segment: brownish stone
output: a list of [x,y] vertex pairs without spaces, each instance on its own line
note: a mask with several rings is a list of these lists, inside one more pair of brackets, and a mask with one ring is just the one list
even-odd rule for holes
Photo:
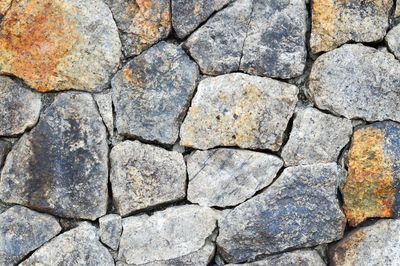
[[7,11],[9,8],[11,4],[12,0],[0,0],[0,16],[4,16]]

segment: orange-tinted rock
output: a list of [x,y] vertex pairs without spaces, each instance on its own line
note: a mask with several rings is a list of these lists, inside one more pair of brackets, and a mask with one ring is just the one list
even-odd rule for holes
[[4,16],[7,11],[9,8],[11,4],[12,0],[0,0],[0,16]]

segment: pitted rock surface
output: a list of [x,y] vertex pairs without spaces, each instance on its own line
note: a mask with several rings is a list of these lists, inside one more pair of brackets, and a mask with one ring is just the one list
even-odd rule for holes
[[398,60],[400,57],[400,25],[397,25],[388,32],[385,39],[389,50],[393,52],[393,53],[396,57]]
[[122,217],[116,214],[109,214],[105,216],[104,216],[99,219],[100,235],[100,239],[102,243],[103,243],[114,250],[117,250],[119,246],[120,237],[122,232]]

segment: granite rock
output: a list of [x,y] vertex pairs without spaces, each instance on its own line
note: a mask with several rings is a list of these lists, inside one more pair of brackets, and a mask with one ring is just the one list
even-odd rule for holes
[[395,56],[398,60],[400,57],[400,25],[397,25],[388,32],[385,38],[388,48]]
[[110,136],[113,136],[114,128],[114,119],[113,114],[112,97],[111,92],[108,92],[104,93],[94,94],[93,96],[97,104],[99,112]]
[[117,250],[119,246],[120,237],[122,232],[122,221],[121,216],[120,216],[116,214],[109,214],[105,216],[104,216],[99,219],[100,233],[100,241],[109,247],[114,250]]
[[0,169],[2,168],[4,161],[5,160],[7,155],[11,149],[11,143],[7,142],[9,141],[0,140]]

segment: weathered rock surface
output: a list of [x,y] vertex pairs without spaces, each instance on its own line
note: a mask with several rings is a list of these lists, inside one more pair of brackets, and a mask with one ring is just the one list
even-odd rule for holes
[[128,57],[140,54],[140,53],[159,41],[168,37],[171,29],[171,23],[170,0],[138,0],[134,1],[130,0],[105,0],[112,12],[120,33],[121,40],[124,54]]
[[175,0],[171,1],[172,15],[172,24],[177,36],[182,39],[184,38],[198,27],[201,23],[207,19],[215,12],[221,9],[226,5],[235,0],[206,0],[202,1],[190,0]]
[[21,206],[15,206],[10,208],[6,211],[0,214],[0,265],[13,265],[17,263],[32,251],[36,249],[55,236],[61,231],[61,227],[57,221],[57,219],[49,215],[43,214],[33,211]]
[[311,98],[320,109],[328,110],[336,114],[350,118],[359,118],[372,121],[391,119],[391,120],[400,121],[400,81],[400,63],[389,53],[364,46],[360,44],[347,44],[335,50],[322,55],[314,63],[310,76],[308,92]]
[[91,95],[84,93],[64,93],[57,96],[55,100],[42,117],[36,127],[28,134],[24,135],[14,147],[8,156],[2,171],[0,186],[0,199],[12,203],[17,203],[63,217],[89,219],[93,220],[104,215],[106,211],[108,194],[107,190],[108,174],[108,148],[106,140],[106,129],[96,108],[96,104]]
[[36,251],[27,259],[20,264],[21,266],[40,265],[46,266],[61,265],[93,266],[97,265],[112,266],[114,265],[114,261],[111,255],[106,248],[100,243],[98,233],[96,228],[88,223],[85,222],[76,228],[63,233],[44,245]]
[[157,212],[150,216],[146,215],[134,216],[123,219],[123,230],[118,257],[119,265],[206,265],[210,262],[214,252],[214,245],[212,241],[213,234],[216,227],[217,212],[207,207],[201,207],[194,205],[186,205],[184,206],[172,207],[163,211]]
[[21,134],[27,129],[35,125],[39,117],[41,106],[41,98],[39,94],[32,91],[21,82],[15,81],[8,77],[0,76],[0,136],[11,136]]
[[117,69],[121,53],[121,46],[117,28],[107,5],[102,0],[57,0],[27,1],[15,0],[3,19],[0,30],[0,73],[14,75],[24,80],[31,87],[41,92],[73,89],[89,91],[100,91],[109,83],[110,77]]
[[267,190],[245,202],[223,216],[219,221],[219,235],[216,242],[220,248],[221,253],[228,262],[240,263],[249,259],[253,259],[258,255],[267,255],[293,248],[309,247],[324,243],[328,243],[340,239],[343,235],[346,223],[345,217],[340,209],[336,193],[339,181],[346,172],[334,163],[327,164],[317,164],[305,166],[290,167],[285,169],[282,174]]
[[294,120],[292,130],[288,141],[284,147],[281,155],[285,162],[285,165],[289,166],[306,164],[323,163],[336,162],[341,150],[349,141],[353,128],[350,120],[344,118],[340,118],[327,114],[321,112],[313,108],[306,108],[306,109],[298,111]]
[[116,114],[116,124],[119,134],[133,136],[137,136],[150,141],[157,141],[168,144],[173,144],[177,140],[180,126],[195,89],[199,75],[198,67],[185,53],[182,49],[175,45],[164,42],[161,42],[130,61],[121,71],[117,73],[112,82],[113,92],[113,98]]
[[247,0],[240,0],[233,3],[212,17],[209,21],[190,36],[185,45],[192,56],[198,63],[203,73],[211,75],[225,74],[239,69],[252,74],[272,77],[287,78],[298,76],[302,74],[305,64],[307,54],[306,49],[307,12],[305,2],[301,0],[297,0],[289,2],[282,0],[275,1]]
[[119,213],[124,216],[130,213],[141,209],[155,206],[159,204],[179,200],[184,198],[186,194],[186,166],[183,157],[180,153],[168,151],[158,147],[146,144],[143,144],[138,141],[126,141],[117,145],[112,149],[110,157],[111,163],[111,168],[110,179],[112,187],[114,202]]
[[396,0],[396,4],[394,16],[396,17],[400,17],[400,2],[397,2]]
[[298,87],[275,80],[238,73],[233,73],[212,78],[208,78],[201,81],[186,118],[181,128],[181,145],[201,149],[207,149],[218,146],[238,146],[242,148],[264,149],[279,150],[282,143],[283,134],[292,115],[297,101]]
[[342,240],[332,249],[331,264],[334,265],[349,265],[353,266],[376,265],[394,266],[399,265],[400,259],[400,253],[398,252],[400,248],[400,236],[398,233],[400,229],[400,220],[381,220],[371,226],[360,228],[349,234],[346,238]]
[[386,31],[389,25],[389,14],[393,4],[392,0],[347,1],[319,0],[314,0],[312,3],[312,28],[310,44],[313,53],[332,50],[349,41],[362,42],[375,42],[383,39],[386,34]]
[[400,206],[396,206],[400,201],[400,196],[397,192],[400,184],[400,141],[400,124],[388,121],[386,122],[380,122],[365,126],[358,127],[354,133],[350,150],[348,157],[348,169],[349,173],[345,184],[342,190],[344,202],[344,210],[350,226],[356,226],[367,218],[376,217],[391,217],[399,212]]
[[114,126],[113,110],[112,101],[112,97],[111,92],[106,92],[108,93],[104,93],[94,94],[93,96],[97,104],[99,112],[110,136],[113,136]]
[[0,140],[0,170],[3,165],[5,159],[7,155],[11,149],[11,144],[9,142],[2,140]]
[[400,25],[397,25],[388,32],[385,39],[388,47],[391,52],[393,52],[393,53],[398,60],[400,57]]
[[0,0],[0,20],[1,18],[1,17],[5,15],[6,11],[7,12],[11,5],[12,0]]
[[217,149],[205,151],[195,151],[187,160],[187,166],[189,178],[188,191],[188,200],[203,206],[215,206],[222,207],[233,206],[241,203],[252,196],[258,191],[270,184],[283,164],[282,160],[278,157],[258,152],[230,149]]
[[99,219],[100,233],[100,240],[106,245],[114,250],[117,250],[119,245],[120,238],[122,231],[122,221],[121,216],[120,216],[116,214],[109,214],[105,216],[104,216]]

